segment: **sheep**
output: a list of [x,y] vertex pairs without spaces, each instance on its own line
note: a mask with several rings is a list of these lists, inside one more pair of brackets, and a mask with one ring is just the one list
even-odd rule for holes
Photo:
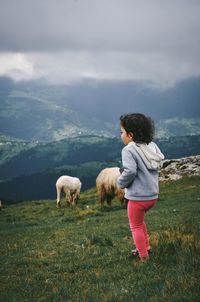
[[59,177],[57,181],[56,182],[57,200],[57,207],[58,209],[61,205],[60,201],[61,199],[61,192],[63,192],[65,194],[66,202],[70,204],[74,205],[77,203],[82,185],[79,179],[80,178],[69,176],[64,175],[60,177]]
[[120,203],[124,203],[125,200],[124,195],[124,190],[118,187],[117,184],[117,178],[118,178],[120,174],[119,169],[118,167],[113,167],[111,168],[106,168],[102,170],[99,174],[96,179],[96,184],[97,194],[98,194],[100,198],[101,206],[104,206],[104,202],[106,201],[108,205],[111,205],[111,202],[114,197],[116,197],[122,202]]

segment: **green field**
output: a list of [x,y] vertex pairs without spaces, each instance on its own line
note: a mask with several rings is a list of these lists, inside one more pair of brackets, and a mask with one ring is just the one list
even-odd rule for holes
[[150,235],[151,246],[153,251],[149,262],[145,263],[129,259],[128,254],[132,246],[127,217],[126,208],[115,199],[111,207],[100,208],[94,189],[82,193],[79,205],[75,208],[66,205],[64,201],[61,208],[57,210],[55,201],[44,200],[5,205],[0,212],[0,234],[1,238],[0,251],[0,301],[5,302],[45,301],[62,302],[67,301],[82,302],[86,301],[97,302],[120,301],[124,302],[161,301],[179,302],[190,301],[200,301],[199,265],[200,261],[200,200],[199,177],[192,177],[173,182],[161,183],[160,201],[154,209],[147,214],[146,220]]

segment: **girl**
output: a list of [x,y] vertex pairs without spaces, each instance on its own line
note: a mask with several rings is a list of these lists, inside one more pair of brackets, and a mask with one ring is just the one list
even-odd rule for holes
[[122,162],[123,168],[121,169],[121,173],[118,179],[118,186],[121,188],[125,188],[125,196],[128,201],[128,216],[130,228],[136,248],[137,249],[132,251],[132,255],[140,257],[141,261],[145,261],[149,259],[150,248],[147,230],[144,218],[147,211],[155,205],[158,199],[159,188],[158,181],[158,171],[161,166],[164,156],[161,152],[156,144],[152,142],[154,131],[154,125],[152,120],[144,115],[139,113],[134,113],[132,114],[127,114],[120,117],[121,135],[122,142],[126,145],[122,151]]

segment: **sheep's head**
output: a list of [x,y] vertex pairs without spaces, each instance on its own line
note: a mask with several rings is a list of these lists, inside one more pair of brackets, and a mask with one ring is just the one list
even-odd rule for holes
[[72,205],[76,205],[78,202],[79,198],[79,194],[71,194],[70,198],[70,202]]

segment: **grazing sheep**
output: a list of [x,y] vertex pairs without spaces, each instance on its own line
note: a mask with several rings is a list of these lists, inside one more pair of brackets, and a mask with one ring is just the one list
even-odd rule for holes
[[96,179],[96,183],[97,193],[98,194],[100,198],[101,206],[103,206],[105,201],[106,201],[108,205],[111,205],[111,202],[114,197],[117,197],[121,202],[122,203],[125,201],[124,196],[124,190],[118,187],[117,184],[117,178],[118,178],[120,174],[119,169],[118,167],[114,167],[110,168],[106,168],[102,170],[99,174]]
[[61,205],[60,201],[61,199],[61,193],[62,191],[65,195],[66,201],[71,204],[74,205],[77,203],[79,196],[81,188],[81,184],[82,185],[79,179],[79,178],[68,176],[64,176],[66,175],[59,177],[56,183],[57,199],[57,207],[58,209]]

